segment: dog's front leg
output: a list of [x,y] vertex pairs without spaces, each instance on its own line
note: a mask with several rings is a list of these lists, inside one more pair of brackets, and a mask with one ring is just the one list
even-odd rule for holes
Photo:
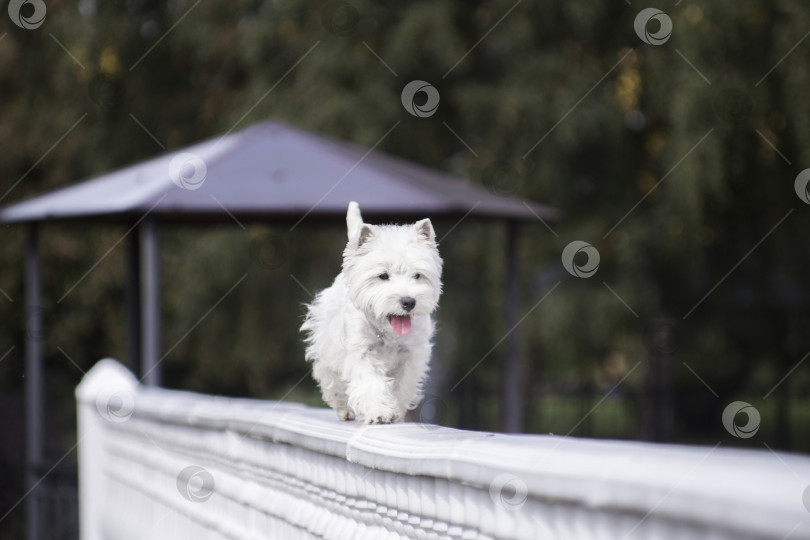
[[346,359],[343,376],[347,384],[348,406],[363,418],[364,423],[370,424],[393,423],[397,418],[397,402],[393,394],[393,382],[386,374],[383,361],[375,358],[370,351],[363,355],[352,356]]
[[403,419],[408,410],[416,409],[423,397],[422,387],[428,371],[428,363],[430,356],[430,343],[416,349],[413,354],[408,354],[403,358],[401,367],[396,374],[397,385],[394,392],[398,403],[399,411],[399,417]]

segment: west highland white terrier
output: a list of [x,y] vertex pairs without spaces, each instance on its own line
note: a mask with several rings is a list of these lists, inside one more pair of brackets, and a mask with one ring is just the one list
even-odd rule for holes
[[342,269],[332,285],[318,294],[310,305],[301,330],[306,333],[306,359],[313,363],[313,375],[320,387],[324,401],[335,410],[342,421],[361,417],[366,424],[389,423],[402,420],[409,409],[414,409],[423,399],[422,385],[428,372],[434,326],[431,315],[436,310],[441,291],[442,261],[438,252],[434,229],[429,219],[402,226],[364,224],[357,202],[350,202],[347,213],[348,242],[344,250]]

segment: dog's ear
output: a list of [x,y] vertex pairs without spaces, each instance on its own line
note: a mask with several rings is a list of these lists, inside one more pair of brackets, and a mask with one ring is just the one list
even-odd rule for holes
[[419,237],[424,239],[430,243],[435,243],[435,233],[431,223],[430,219],[424,219],[419,221],[414,224],[414,228]]
[[362,224],[359,233],[357,241],[357,247],[360,247],[374,235],[374,230],[372,226],[367,224]]
[[357,237],[360,226],[364,223],[360,212],[359,205],[353,201],[349,203],[346,218],[348,239],[351,240]]

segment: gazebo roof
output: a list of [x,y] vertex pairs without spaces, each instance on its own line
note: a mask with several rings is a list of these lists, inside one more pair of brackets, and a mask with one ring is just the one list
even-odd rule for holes
[[345,215],[348,201],[357,200],[365,215],[451,217],[464,215],[521,220],[553,219],[558,215],[555,209],[512,196],[502,196],[465,180],[388,155],[304,131],[280,122],[268,121],[228,135],[199,143],[0,209],[0,222],[29,222],[62,219],[129,220],[149,212],[163,221],[225,221],[235,217],[240,220],[287,221],[310,218],[335,218]]

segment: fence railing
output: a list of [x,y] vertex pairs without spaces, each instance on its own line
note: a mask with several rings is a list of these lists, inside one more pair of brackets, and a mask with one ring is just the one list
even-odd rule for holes
[[141,386],[126,369],[113,360],[101,360],[78,386],[80,521],[82,539],[342,538],[585,539],[698,539],[810,538],[810,458],[791,454],[709,447],[690,447],[529,435],[520,436],[462,431],[425,424],[370,426],[339,422],[332,411],[291,403],[225,398]]

